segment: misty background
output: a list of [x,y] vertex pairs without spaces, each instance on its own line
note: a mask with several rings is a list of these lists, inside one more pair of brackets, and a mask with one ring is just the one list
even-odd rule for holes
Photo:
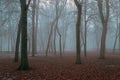
[[[60,16],[58,19],[58,25],[59,31],[61,35],[62,41],[62,46],[65,46],[65,51],[75,51],[76,49],[76,45],[75,40],[76,42],[76,38],[75,34],[76,34],[75,28],[76,24],[77,10],[73,0],[61,0],[57,1],[59,2],[58,4],[55,2],[58,0],[36,0],[35,13],[35,14],[38,13],[38,15],[34,17],[36,18],[34,19],[38,18],[38,23],[34,22],[39,26],[36,28],[37,38],[36,42],[37,50],[38,51],[45,51],[47,46],[47,43],[51,27],[54,22],[55,20],[56,15],[56,11],[58,11],[58,12]],[[17,31],[20,15],[20,4],[19,0],[0,0],[0,51],[15,51],[15,44],[17,35]],[[99,17],[99,13],[98,9],[97,2],[96,0],[88,0],[87,5],[87,21],[88,19],[87,26],[87,50],[97,50],[97,49],[100,45],[100,43],[102,28],[101,22]],[[118,28],[117,21],[119,21],[119,25],[120,24],[120,20],[116,20],[119,19],[120,19],[120,8],[118,3],[120,3],[120,1],[118,0],[110,0],[110,15],[108,25],[107,37],[106,44],[106,48],[109,49],[113,49],[114,44],[116,35]],[[32,34],[32,9],[33,3],[32,1],[30,7],[29,5],[28,16],[28,50],[30,50],[31,52]],[[57,33],[56,36],[56,50],[59,51],[59,37]],[[84,39],[84,21],[82,21],[82,33]],[[116,49],[119,49],[119,39],[117,39]],[[83,5],[83,9],[82,20],[84,20],[84,3]],[[52,35],[52,39],[53,41],[54,34]],[[56,3],[57,5],[57,9],[56,8]],[[55,24],[53,25],[54,27],[55,25]],[[52,46],[52,41],[51,44]]]

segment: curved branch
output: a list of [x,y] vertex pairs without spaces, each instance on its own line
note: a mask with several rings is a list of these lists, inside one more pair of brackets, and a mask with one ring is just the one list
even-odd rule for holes
[[27,6],[27,10],[31,2],[31,0],[29,0]]

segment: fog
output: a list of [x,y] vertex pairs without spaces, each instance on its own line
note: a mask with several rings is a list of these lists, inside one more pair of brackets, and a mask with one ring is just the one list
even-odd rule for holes
[[120,0],[0,0],[0,80],[120,80]]
[[[45,51],[47,46],[48,39],[51,27],[52,26],[54,27],[55,25],[54,21],[55,22],[56,13],[57,11],[59,16],[60,14],[60,16],[58,19],[58,26],[60,34],[61,34],[62,42],[61,44],[65,46],[65,51],[75,51],[76,49],[76,27],[77,13],[77,9],[75,5],[73,0],[65,0],[61,0],[56,3],[56,0],[40,0],[38,4],[36,1],[35,14],[35,28],[37,28],[38,29],[35,31],[37,34],[37,38],[36,43],[37,51]],[[10,1],[4,0],[0,0],[0,51],[15,51],[15,45],[17,34],[18,25],[20,17],[20,4],[19,0],[8,0]],[[88,0],[87,5],[87,12],[86,12],[88,20],[87,25],[87,50],[97,50],[98,47],[100,47],[101,38],[102,28],[101,22],[99,17],[99,13],[97,5],[97,2],[94,0]],[[120,16],[119,7],[119,3],[118,5],[119,0],[115,0],[115,1],[110,0],[111,4],[110,5],[110,15],[108,24],[108,28],[106,42],[106,48],[109,49],[113,49],[116,35],[117,30],[118,30],[117,26],[118,26],[117,20]],[[32,22],[32,17],[33,13],[32,11],[33,1],[32,1],[29,7],[28,14],[28,47],[30,50],[31,52],[32,46]],[[83,38],[84,38],[84,16],[84,12],[85,8],[83,3],[82,21],[81,24],[82,28],[81,30]],[[59,50],[59,36],[57,32],[56,34],[56,48],[58,52]],[[118,40],[117,38],[116,49],[119,49],[119,39]],[[51,42],[54,38],[54,29],[53,29],[52,33],[52,37]],[[83,39],[81,45],[82,47],[82,51],[84,47],[82,44],[83,44]],[[50,45],[54,45],[52,41]],[[36,21],[36,18],[38,18],[38,21]],[[99,45],[97,43],[98,41]],[[57,8],[56,6],[57,3]]]

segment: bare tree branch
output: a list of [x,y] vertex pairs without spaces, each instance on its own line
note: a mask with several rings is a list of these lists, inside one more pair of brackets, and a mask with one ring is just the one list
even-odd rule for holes
[[31,2],[31,0],[29,0],[27,6],[27,10]]

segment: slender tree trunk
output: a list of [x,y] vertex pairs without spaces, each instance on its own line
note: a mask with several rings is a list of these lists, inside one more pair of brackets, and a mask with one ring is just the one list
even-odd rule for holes
[[59,41],[60,49],[60,56],[62,56],[62,44],[61,39],[61,35],[59,35],[60,37]]
[[[63,42],[63,47],[62,51],[64,52],[62,52],[64,55],[66,43],[66,37],[64,37]],[[65,33],[65,35],[66,35],[66,34]]]
[[[61,40],[62,42],[61,38],[61,34],[58,27],[57,28],[57,32],[59,36],[59,44],[60,52],[60,56],[62,56],[62,44]],[[58,21],[57,22],[58,24]]]
[[118,17],[116,23],[117,21],[116,25],[117,23],[117,27],[115,39],[113,49],[113,53],[115,53],[116,43],[117,45],[117,38],[119,41],[119,30],[120,32],[119,27],[119,20]]
[[84,51],[84,56],[87,57],[87,25],[86,27],[87,24],[85,20],[85,38]]
[[113,53],[115,53],[115,49],[117,41],[118,36],[116,35],[113,48]]
[[68,27],[65,29],[65,33],[63,39],[63,52],[62,53],[66,52],[65,51],[66,39],[67,35],[67,31]]
[[85,34],[84,32],[85,36],[84,49],[84,56],[87,57],[87,50],[86,52],[87,46],[87,22],[86,18],[87,18],[86,14],[87,10],[87,3],[86,5],[87,1],[85,0],[85,12],[84,16],[86,17],[84,17],[85,23]]
[[50,51],[48,52],[52,53],[50,52],[54,53],[54,49],[53,40],[52,39],[53,39],[53,35],[52,34],[52,38],[50,41],[50,46],[49,47]]
[[20,38],[21,28],[21,24],[20,26],[21,22],[21,16],[20,19],[18,26],[17,37],[16,41],[15,54],[14,61],[17,62],[18,62],[19,54],[19,50],[20,42]]
[[0,38],[0,51],[2,51],[2,35]]
[[100,40],[99,37],[98,26],[96,26],[95,35],[96,33],[96,41],[97,51],[99,51]]
[[120,0],[119,1],[119,18],[118,22],[119,32],[119,52],[120,50]]
[[46,51],[46,56],[48,56],[48,52],[50,44],[50,42],[52,34],[53,29],[53,25],[52,24],[49,35],[48,40]]
[[35,50],[37,54],[37,42],[38,36],[37,38],[38,30],[38,26],[39,20],[38,22],[39,18],[39,6],[40,0],[35,1],[37,2],[36,5],[37,3],[36,12],[36,24],[35,37]]
[[36,0],[33,1],[32,12],[32,55],[34,58],[35,55],[35,51],[36,53],[35,48],[35,12]]
[[57,18],[58,16],[58,12],[59,0],[56,0],[56,3],[55,7],[56,11],[56,15],[55,15],[57,19],[56,19],[56,21],[54,29],[54,53],[56,56],[56,35],[58,24],[58,18]]
[[[2,46],[3,48],[2,41],[3,37],[1,36],[3,36],[1,32],[0,35],[1,33],[0,40],[0,51],[2,51]],[[3,13],[4,12],[0,11],[0,18],[2,21],[3,17]],[[2,5],[2,0],[0,0],[0,5]]]
[[61,16],[57,16],[53,21],[51,25],[50,33],[49,33],[47,45],[45,54],[47,55],[45,56],[48,56],[48,52],[50,44],[51,39],[54,26],[56,22],[56,20]]
[[118,22],[119,30],[119,52],[120,50],[120,18],[119,20],[119,24]]
[[31,54],[31,33],[29,33],[28,38],[28,53]]
[[54,30],[54,53],[56,56],[56,28],[57,24],[56,23]]

